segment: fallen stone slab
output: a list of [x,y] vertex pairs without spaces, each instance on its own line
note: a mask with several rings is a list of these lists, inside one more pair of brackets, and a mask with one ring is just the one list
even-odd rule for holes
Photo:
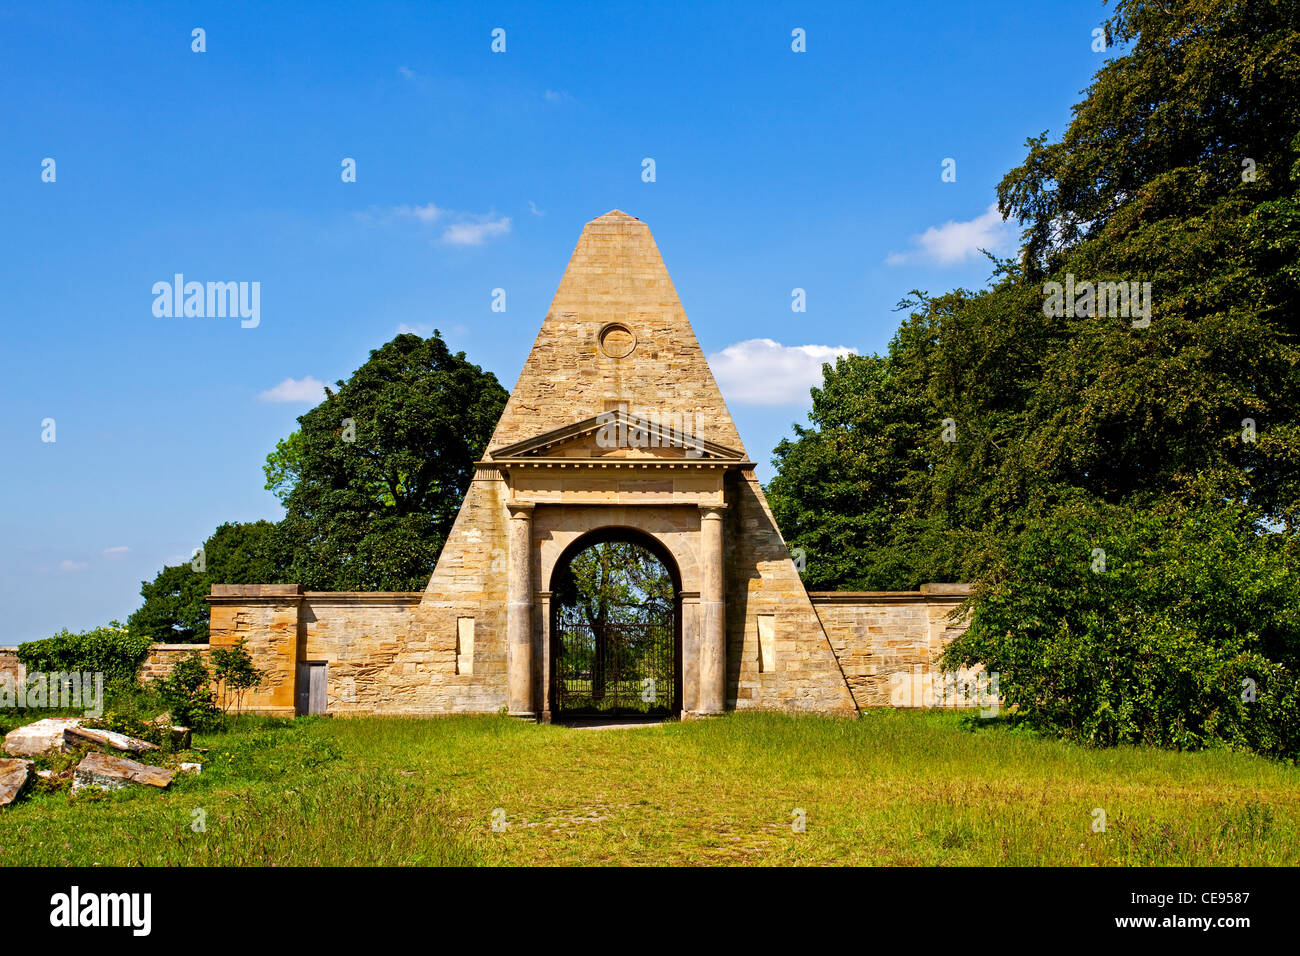
[[19,759],[0,759],[0,807],[7,806],[20,796],[29,779],[29,773],[33,762]]
[[71,743],[81,743],[111,747],[120,751],[137,753],[159,749],[156,744],[124,734],[97,728],[90,728],[82,726],[67,727],[64,732],[66,740]]
[[192,773],[196,775],[200,775],[202,771],[202,766],[200,763],[188,762],[181,763],[179,768],[181,772]]
[[65,738],[65,732],[70,728],[79,726],[80,719],[58,718],[46,718],[16,729],[5,735],[3,749],[13,756],[28,756],[53,752],[69,752],[72,748]]
[[110,790],[122,789],[130,783],[167,788],[176,772],[162,768],[138,763],[121,757],[97,752],[88,754],[76,768],[73,785],[74,792],[87,787],[98,787]]

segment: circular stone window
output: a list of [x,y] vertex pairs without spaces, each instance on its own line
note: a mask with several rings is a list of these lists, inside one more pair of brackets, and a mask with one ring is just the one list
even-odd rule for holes
[[618,359],[628,356],[636,346],[636,337],[626,326],[619,323],[611,323],[602,329],[599,336],[599,347],[604,354],[612,358]]

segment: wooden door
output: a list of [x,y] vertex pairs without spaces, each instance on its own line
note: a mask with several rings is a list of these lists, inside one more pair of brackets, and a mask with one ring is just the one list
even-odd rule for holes
[[298,714],[324,715],[327,711],[327,662],[301,662],[298,667],[297,693],[296,708]]

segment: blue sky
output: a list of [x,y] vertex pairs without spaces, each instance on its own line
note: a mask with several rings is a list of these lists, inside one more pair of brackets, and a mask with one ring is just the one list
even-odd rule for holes
[[[452,346],[512,386],[584,222],[616,207],[648,222],[762,479],[774,444],[806,415],[820,357],[836,349],[883,350],[901,318],[893,307],[911,288],[981,287],[989,271],[976,246],[1009,247],[1017,232],[987,213],[998,179],[1024,157],[1024,139],[1045,129],[1058,136],[1104,54],[1093,52],[1091,32],[1108,12],[1099,3],[1034,3],[656,4],[86,4],[0,5],[0,307],[1,493],[7,505],[0,517],[0,645],[124,618],[139,605],[139,582],[193,551],[221,521],[280,517],[279,503],[263,489],[262,460],[312,402],[283,400],[346,376],[400,329],[441,330]],[[180,272],[190,280],[260,282],[260,324],[243,329],[238,318],[156,318],[152,286]],[[507,289],[507,313],[491,312],[492,289]],[[793,288],[806,289],[807,313],[791,312]],[[357,182],[341,182],[343,158],[357,160]],[[942,160],[956,159],[956,182],[941,181]],[[793,29],[806,30],[806,53],[791,51]],[[656,182],[642,182],[643,158],[655,159]],[[490,51],[496,27],[506,30],[506,52]],[[193,28],[205,30],[206,52],[191,51]],[[55,182],[42,182],[43,159],[55,159]],[[55,419],[55,442],[42,441],[44,419]]]

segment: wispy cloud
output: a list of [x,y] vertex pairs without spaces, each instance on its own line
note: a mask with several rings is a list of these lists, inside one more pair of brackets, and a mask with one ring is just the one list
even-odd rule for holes
[[[415,222],[419,227],[444,226],[438,240],[444,244],[458,246],[480,246],[492,239],[509,234],[512,228],[511,217],[497,216],[493,213],[479,214],[449,210],[430,202],[422,205],[404,205],[382,208],[373,208],[355,215],[363,222],[372,225],[390,225],[401,222]],[[541,215],[533,206],[535,213]]]
[[416,71],[405,64],[397,68],[398,75],[419,92],[428,92],[434,87],[434,81],[432,76]]
[[62,572],[79,572],[89,569],[89,563],[82,561],[77,561],[69,559],[61,560],[58,566],[58,570]]
[[549,102],[558,104],[561,103],[574,102],[574,97],[567,92],[548,89],[544,92],[544,98]]
[[275,386],[258,394],[259,400],[267,402],[290,403],[318,402],[324,398],[324,383],[309,375],[301,379],[287,378]]
[[984,213],[968,221],[950,221],[938,226],[929,227],[922,233],[912,238],[913,249],[902,253],[892,253],[885,259],[888,265],[927,263],[943,266],[956,265],[980,255],[982,249],[994,253],[1006,253],[1015,247],[1015,233],[1012,224],[1002,220],[996,203],[992,203]]
[[544,216],[545,212],[537,207],[534,201],[530,200],[528,202],[529,209],[532,214],[536,216]]
[[511,230],[511,219],[507,217],[494,218],[487,216],[478,218],[477,221],[464,221],[452,224],[442,233],[442,241],[447,244],[461,246],[480,246],[490,239],[508,234]]
[[407,205],[395,207],[392,211],[395,217],[401,219],[414,219],[422,223],[431,223],[446,216],[448,211],[438,207],[431,202],[421,206],[413,206]]
[[857,350],[851,347],[816,345],[787,346],[768,338],[741,341],[730,345],[707,358],[726,400],[741,404],[764,405],[790,404],[808,401],[810,389],[822,383],[822,365],[846,354],[857,354]]
[[131,549],[127,546],[114,546],[102,550],[102,556],[109,559],[118,559],[124,557]]

